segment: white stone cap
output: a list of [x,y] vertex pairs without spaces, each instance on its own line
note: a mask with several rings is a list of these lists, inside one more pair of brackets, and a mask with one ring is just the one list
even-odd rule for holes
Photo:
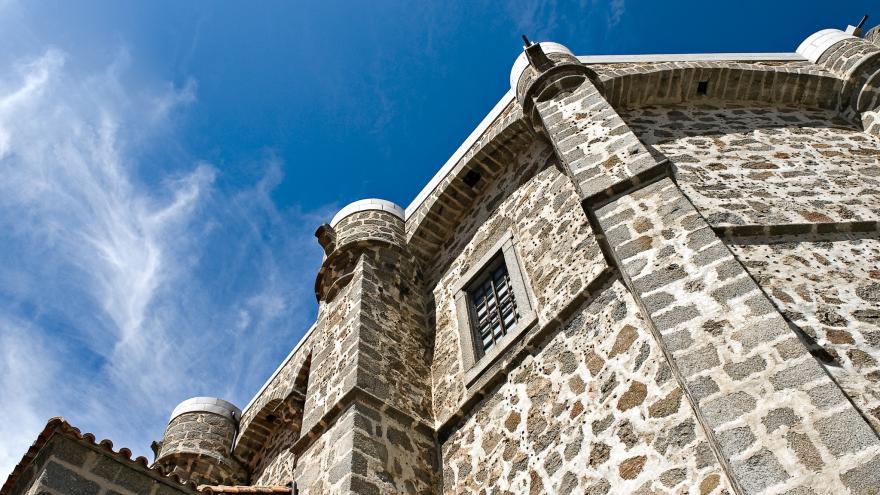
[[683,62],[700,62],[723,61],[739,62],[762,61],[803,61],[807,59],[801,55],[793,52],[753,52],[749,53],[702,53],[680,54],[602,55],[577,56],[578,60],[586,65],[593,64],[640,63]]
[[843,39],[857,38],[838,29],[824,29],[811,35],[802,42],[797,49],[796,52],[813,63],[816,63],[826,50]]
[[[514,63],[510,75],[510,81],[511,87],[515,90],[520,77],[524,70],[528,67],[529,63],[525,51],[522,51]],[[539,44],[544,52],[545,54],[558,53],[564,53],[573,56],[575,55],[565,46],[554,42],[540,42]]]
[[344,218],[350,215],[358,212],[375,210],[388,212],[393,214],[403,220],[405,217],[404,209],[397,205],[389,201],[375,198],[370,198],[353,202],[343,208],[334,216],[330,222],[330,226],[334,227]]
[[237,422],[241,416],[241,410],[230,402],[218,398],[208,397],[195,397],[184,401],[177,406],[172,413],[169,422],[181,414],[192,412],[204,412],[216,414],[230,419]]

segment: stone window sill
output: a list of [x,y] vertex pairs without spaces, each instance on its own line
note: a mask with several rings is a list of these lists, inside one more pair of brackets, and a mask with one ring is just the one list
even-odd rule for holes
[[521,318],[506,336],[487,353],[480,358],[465,374],[465,384],[467,388],[471,388],[496,361],[507,352],[515,342],[519,341],[524,333],[535,325],[537,321],[537,315],[532,311],[529,318]]

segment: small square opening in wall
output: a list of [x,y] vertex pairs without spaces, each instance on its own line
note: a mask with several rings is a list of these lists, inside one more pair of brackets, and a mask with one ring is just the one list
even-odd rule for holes
[[697,94],[702,95],[706,95],[708,91],[708,87],[709,81],[699,81],[697,87]]
[[462,180],[466,185],[470,187],[474,187],[478,184],[481,179],[481,174],[476,170],[472,169],[466,173]]

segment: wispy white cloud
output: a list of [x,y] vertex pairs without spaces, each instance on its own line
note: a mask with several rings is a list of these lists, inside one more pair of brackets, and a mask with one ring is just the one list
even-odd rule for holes
[[51,342],[41,336],[41,332],[35,329],[28,323],[0,317],[0,402],[3,406],[7,420],[0,428],[4,446],[0,448],[0,478],[4,478],[8,472],[20,459],[27,447],[34,439],[36,432],[40,431],[46,420],[39,412],[41,407],[54,407],[55,395],[43,397],[41,391],[51,387],[53,380],[59,373],[59,364],[55,358],[57,350],[51,348]]
[[515,0],[504,4],[508,14],[519,31],[526,34],[536,41],[543,41],[549,33],[563,33],[567,39],[554,39],[566,43],[573,43],[591,35],[592,30],[599,29],[603,36],[609,35],[621,21],[626,9],[625,0],[579,0],[580,16],[565,15],[561,12],[572,11],[571,5],[560,6],[559,0]]
[[516,25],[516,29],[537,41],[543,41],[542,37],[551,32],[557,30],[559,18],[557,0],[517,0],[505,4],[509,15]]
[[[140,367],[158,357],[143,345],[148,308],[161,284],[175,269],[167,239],[178,238],[201,191],[210,185],[214,173],[209,167],[199,167],[174,182],[167,190],[168,199],[158,200],[136,189],[127,176],[124,137],[119,134],[122,123],[119,106],[144,103],[128,100],[118,91],[105,92],[117,84],[113,73],[76,80],[63,70],[64,54],[50,49],[43,56],[22,66],[23,84],[0,102],[0,128],[6,137],[6,150],[0,169],[5,181],[0,186],[4,216],[1,221],[20,233],[15,240],[23,246],[49,243],[55,256],[43,270],[75,278],[103,312],[109,324],[92,328],[92,335],[114,344],[98,350],[115,365]],[[149,124],[157,125],[152,109],[171,105],[180,98],[173,93],[156,106],[150,105]]]
[[[280,209],[270,196],[282,177],[282,165],[273,157],[258,159],[263,172],[254,185],[223,184],[223,173],[205,162],[160,168],[159,178],[146,179],[137,172],[153,165],[141,161],[140,149],[172,143],[176,114],[196,101],[196,83],[133,88],[123,80],[131,58],[121,50],[103,71],[88,73],[76,68],[76,60],[59,50],[49,49],[37,57],[0,68],[0,98],[0,300],[0,399],[10,419],[0,423],[0,477],[10,470],[49,416],[63,414],[78,425],[144,453],[151,439],[160,436],[166,416],[177,401],[196,394],[217,394],[244,403],[308,323],[313,304],[309,298],[308,278],[293,278],[291,271],[313,270],[321,255],[310,234],[327,211],[304,212],[296,208]],[[271,336],[280,346],[265,345]]]
[[625,0],[611,0],[610,4],[609,23],[609,27],[613,27],[619,24],[625,12]]

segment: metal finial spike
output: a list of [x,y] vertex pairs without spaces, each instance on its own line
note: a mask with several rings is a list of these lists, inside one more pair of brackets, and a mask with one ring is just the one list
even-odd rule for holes
[[531,43],[524,35],[523,37],[524,41],[526,44],[524,51],[530,65],[536,69],[539,73],[544,71],[553,66],[553,63],[544,52],[541,43]]
[[868,18],[867,14],[862,17],[861,21],[860,21],[857,26],[848,25],[845,31],[847,35],[848,34],[857,37],[862,37],[863,33],[863,27],[865,23]]
[[524,41],[524,46],[527,48],[533,44],[529,41],[529,40],[525,34],[523,34],[522,37],[523,43]]

